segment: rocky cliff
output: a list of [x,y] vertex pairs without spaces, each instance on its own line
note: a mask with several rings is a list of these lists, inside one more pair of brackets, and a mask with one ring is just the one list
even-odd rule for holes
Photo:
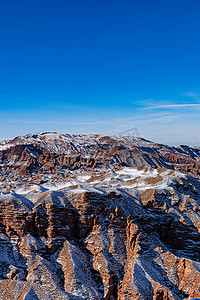
[[176,148],[153,143],[142,139],[130,137],[112,137],[96,135],[61,135],[54,133],[44,133],[19,137],[9,141],[1,141],[0,149],[0,299],[68,299],[121,300],[138,299],[142,300],[187,299],[200,299],[200,149],[196,147],[181,146]]

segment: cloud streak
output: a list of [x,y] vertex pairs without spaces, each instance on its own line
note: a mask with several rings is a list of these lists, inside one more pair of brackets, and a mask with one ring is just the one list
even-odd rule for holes
[[126,124],[132,122],[141,122],[145,123],[152,122],[156,122],[173,118],[175,116],[172,114],[146,114],[141,117],[141,116],[134,115],[131,117],[121,118],[117,118],[102,120],[93,120],[83,121],[85,120],[79,121],[73,121],[69,120],[65,121],[59,120],[61,121],[55,120],[45,120],[47,121],[39,120],[34,120],[36,121],[19,119],[14,120],[10,120],[7,122],[12,124],[14,123],[35,124],[45,124],[66,125],[118,125],[123,123]]
[[182,107],[180,108],[189,107],[200,107],[200,104],[168,104],[164,105],[164,104],[162,105],[154,105],[146,107],[147,108],[151,109],[155,109],[170,108],[177,108]]

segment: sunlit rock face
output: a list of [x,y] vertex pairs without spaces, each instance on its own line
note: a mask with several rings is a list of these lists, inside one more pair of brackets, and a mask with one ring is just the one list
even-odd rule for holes
[[140,138],[126,137],[112,137],[96,135],[64,135],[53,133],[42,133],[15,138],[11,141],[2,141],[0,147],[0,299],[92,299],[121,300],[138,299],[142,300],[187,299],[200,299],[200,208],[200,148],[181,146],[176,148],[153,143]]

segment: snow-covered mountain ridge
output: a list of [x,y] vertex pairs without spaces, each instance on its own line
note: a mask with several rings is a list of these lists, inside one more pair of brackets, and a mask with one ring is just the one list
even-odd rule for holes
[[0,142],[0,299],[93,299],[98,300],[161,299],[200,299],[200,188],[199,167],[200,151],[198,147],[181,146],[176,148],[147,141],[141,138],[97,135],[74,135],[51,133],[42,133]]

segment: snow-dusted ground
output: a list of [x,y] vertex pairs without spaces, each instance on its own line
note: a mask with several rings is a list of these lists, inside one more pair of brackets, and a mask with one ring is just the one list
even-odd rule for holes
[[184,178],[186,175],[180,172],[168,170],[164,170],[158,174],[158,170],[150,167],[146,167],[142,169],[140,168],[123,168],[115,172],[113,171],[108,171],[105,175],[105,172],[79,172],[75,173],[71,172],[64,179],[56,181],[54,176],[52,181],[52,178],[50,174],[46,176],[47,182],[40,184],[30,184],[28,185],[24,184],[20,187],[12,188],[11,192],[16,194],[25,196],[33,202],[37,201],[38,197],[43,193],[54,191],[65,191],[68,193],[81,193],[85,191],[100,193],[104,193],[112,190],[115,191],[119,190],[120,193],[127,192],[132,195],[139,191],[141,192],[147,189],[158,189],[156,190],[164,189],[171,190],[170,184],[177,178]]
[[[56,286],[55,271],[59,264],[59,277],[61,265],[66,275],[66,284],[70,276],[70,271],[76,280],[72,286],[71,293],[81,299],[104,299],[97,292],[90,270],[94,268],[101,277],[98,284],[104,283],[104,293],[106,289],[106,281],[110,275],[115,274],[121,284],[123,277],[125,285],[128,279],[124,274],[130,267],[130,285],[134,284],[145,300],[153,299],[152,288],[149,282],[167,287],[171,291],[181,292],[178,286],[178,279],[173,279],[173,274],[179,274],[175,266],[182,268],[180,257],[190,258],[182,265],[187,266],[190,262],[199,268],[189,270],[193,282],[200,268],[197,256],[199,249],[198,230],[200,222],[200,207],[199,203],[200,187],[199,178],[192,175],[179,172],[163,166],[155,168],[147,166],[139,167],[122,167],[117,163],[115,168],[104,169],[100,167],[95,168],[79,167],[73,171],[64,164],[57,168],[41,172],[23,173],[19,175],[14,167],[12,173],[8,167],[4,175],[4,179],[0,184],[0,201],[2,205],[2,210],[7,216],[6,230],[13,229],[18,230],[19,225],[12,224],[12,220],[16,215],[28,217],[34,212],[33,217],[37,216],[38,232],[45,223],[48,236],[32,236],[28,230],[18,244],[19,237],[11,232],[8,237],[3,231],[0,235],[1,265],[5,263],[10,267],[9,275],[6,268],[2,269],[4,278],[14,276],[16,265],[20,272],[28,265],[27,278],[31,282],[37,279],[41,271],[42,284],[33,282],[23,298],[49,299],[49,295],[54,299],[75,299]],[[122,145],[129,149],[140,147],[139,151],[149,153],[148,159],[157,146],[161,154],[165,152],[165,145],[160,146],[142,139],[131,137],[108,137],[97,135],[65,135],[54,133],[43,133],[17,138],[13,141],[3,141],[0,150],[6,149],[14,145],[27,144],[37,144],[53,152],[75,153],[75,158],[80,151],[87,157],[101,149]],[[86,237],[80,241],[83,246],[79,248],[78,244],[67,240],[69,233],[73,233],[74,225],[71,211],[77,214],[78,225],[85,232],[85,225],[90,218],[94,225],[90,227]],[[55,246],[56,251],[48,261],[48,255],[43,257],[41,253],[51,245]],[[18,246],[22,247],[20,251],[26,258],[28,262],[16,263]],[[187,244],[182,243],[180,248],[169,249],[182,234],[182,240],[187,239]],[[169,231],[168,225],[172,226],[164,244],[159,237],[159,232],[163,229],[162,240]],[[130,230],[130,245],[134,250],[127,255],[129,248],[127,243]],[[177,230],[177,232],[168,249],[168,240]],[[173,259],[168,268],[165,260],[168,256]],[[51,230],[58,229],[58,235],[54,238]],[[95,195],[79,195],[84,192],[95,192]],[[183,275],[187,275],[184,282],[188,282],[188,268]],[[57,294],[52,297],[52,292],[48,289],[53,288]],[[102,212],[97,212],[102,201]],[[173,299],[185,299],[175,295]],[[70,222],[59,221],[62,217]],[[86,247],[88,251],[86,256],[83,251]],[[65,240],[63,245],[59,244],[61,240]],[[28,248],[28,252],[24,254],[23,250]],[[23,280],[19,284],[30,282]],[[108,289],[112,281],[108,280]],[[8,209],[4,210],[4,202]],[[186,148],[186,153],[191,150]],[[159,155],[154,158],[159,160]],[[129,261],[135,256],[134,261]],[[146,151],[141,147],[147,147]],[[14,284],[18,281],[13,279]],[[11,250],[13,246],[13,257]],[[92,297],[96,292],[97,296]]]

